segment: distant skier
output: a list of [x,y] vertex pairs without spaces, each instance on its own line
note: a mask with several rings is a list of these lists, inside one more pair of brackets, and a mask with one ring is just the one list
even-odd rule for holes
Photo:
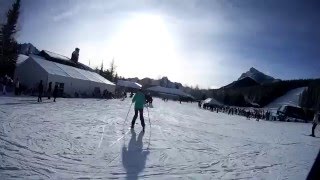
[[41,80],[38,86],[38,102],[42,102],[42,97],[43,89],[43,85],[42,80]]
[[265,115],[267,121],[268,121],[270,117],[270,113],[268,109]]
[[131,124],[131,128],[133,129],[135,124],[136,118],[137,120],[138,112],[139,112],[140,119],[142,127],[143,127],[143,131],[145,131],[145,124],[143,115],[143,111],[144,105],[146,101],[145,99],[145,95],[142,93],[142,89],[139,89],[139,90],[134,96],[132,100],[132,103],[135,103],[135,108],[134,106],[135,113]]
[[312,130],[312,134],[309,136],[315,137],[315,133],[314,132],[316,127],[319,123],[320,119],[319,121],[320,117],[320,113],[319,115],[320,112],[318,112],[320,111],[316,112],[314,116]]
[[51,99],[52,83],[53,82],[49,82],[47,93],[48,97],[48,99]]
[[151,95],[150,94],[149,92],[146,96],[145,94],[146,102],[149,106],[152,106],[153,99]]
[[56,84],[54,88],[53,93],[54,102],[56,102],[56,100],[58,92],[58,85]]
[[2,85],[3,87],[2,94],[5,95],[7,93],[6,88],[6,87],[8,84],[8,78],[6,74],[3,79]]
[[15,95],[20,95],[20,83],[18,78],[17,77],[15,84]]
[[246,116],[249,121],[250,119],[250,113],[251,115],[250,110],[247,110],[246,112]]

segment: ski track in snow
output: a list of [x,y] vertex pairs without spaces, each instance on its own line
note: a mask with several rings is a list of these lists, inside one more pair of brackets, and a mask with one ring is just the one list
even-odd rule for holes
[[18,178],[35,179],[86,179],[90,178],[97,179],[303,179],[307,176],[320,147],[320,139],[302,135],[310,133],[312,124],[259,121],[247,120],[243,117],[206,111],[198,108],[197,104],[172,102],[164,102],[158,99],[154,100],[154,108],[148,108],[152,126],[150,130],[147,110],[145,110],[146,133],[141,133],[140,119],[138,117],[134,132],[129,130],[131,118],[133,117],[133,110],[130,111],[127,122],[122,126],[130,105],[130,98],[124,101],[116,100],[76,99],[58,99],[56,103],[46,100],[40,104],[36,102],[36,98],[28,97],[0,97],[0,179],[14,179]]

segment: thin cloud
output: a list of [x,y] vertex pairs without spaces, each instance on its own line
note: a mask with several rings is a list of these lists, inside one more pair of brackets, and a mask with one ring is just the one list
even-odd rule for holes
[[70,7],[68,10],[60,12],[58,12],[54,17],[53,15],[53,20],[54,22],[58,22],[64,20],[69,19],[76,16],[81,10],[81,6],[78,5],[74,7]]

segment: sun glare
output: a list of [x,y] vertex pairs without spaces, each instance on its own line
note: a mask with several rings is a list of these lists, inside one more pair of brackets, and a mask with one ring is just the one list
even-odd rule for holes
[[[173,38],[172,38],[165,22],[161,16],[140,14],[132,17],[123,25],[121,29],[113,39],[111,47],[119,65],[119,71],[123,71],[128,75],[128,71],[134,75],[140,76],[144,76],[147,74],[155,76],[164,74],[168,76],[173,75],[174,71],[179,67],[179,59],[176,52]],[[135,69],[131,69],[134,65]]]

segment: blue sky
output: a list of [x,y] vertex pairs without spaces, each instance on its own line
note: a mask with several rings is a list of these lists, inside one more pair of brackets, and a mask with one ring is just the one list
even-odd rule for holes
[[[226,0],[222,1],[206,0],[190,0],[186,1],[176,0],[142,0],[138,1],[126,0],[94,0],[90,1],[70,0],[24,0],[22,3],[21,16],[19,24],[20,31],[17,36],[19,42],[30,42],[40,49],[45,49],[69,56],[76,46],[80,48],[80,61],[93,67],[100,66],[102,60],[106,66],[114,58],[117,65],[119,74],[126,77],[146,77],[157,78],[163,76],[168,76],[170,80],[177,81],[183,84],[198,85],[203,88],[223,86],[237,79],[244,72],[253,67],[267,74],[279,79],[320,78],[320,3],[315,0],[306,1],[286,0],[259,1],[253,0]],[[12,1],[0,1],[0,10],[8,8]]]

